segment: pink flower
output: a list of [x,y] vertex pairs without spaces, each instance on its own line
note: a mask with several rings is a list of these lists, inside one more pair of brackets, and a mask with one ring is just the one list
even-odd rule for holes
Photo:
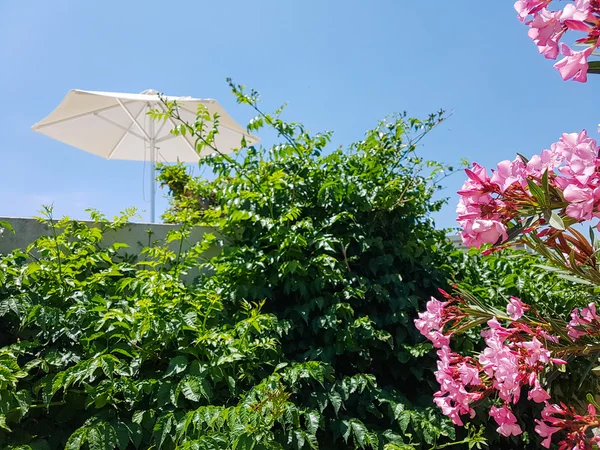
[[587,59],[592,53],[595,47],[594,45],[582,51],[574,51],[566,45],[561,43],[561,52],[565,57],[553,66],[558,69],[564,81],[572,78],[572,80],[580,82],[587,82],[587,77],[588,63]]
[[566,201],[570,202],[565,211],[567,215],[577,220],[589,220],[593,218],[594,193],[591,189],[586,187],[582,188],[570,183],[564,191],[564,196]]
[[538,47],[539,52],[549,59],[556,59],[559,53],[558,41],[564,33],[564,27],[560,20],[562,12],[551,12],[545,8],[541,10],[529,24],[531,28],[528,33],[529,37],[534,40],[534,42]]
[[585,22],[590,15],[591,11],[590,0],[576,0],[574,4],[569,4],[565,5],[564,9],[561,13],[561,19],[565,24],[565,25],[571,29],[579,31],[589,31],[590,27]]
[[564,410],[560,406],[556,404],[546,404],[544,408],[541,413],[542,420],[552,423],[556,423],[559,419],[552,417],[556,414],[564,414]]
[[592,404],[588,405],[587,415],[580,415],[572,408],[561,403],[561,405],[551,404],[546,404],[541,414],[543,420],[536,420],[537,425],[535,429],[540,436],[545,438],[542,444],[545,448],[550,448],[552,436],[555,433],[560,431],[564,433],[563,439],[558,443],[561,449],[567,449],[580,450],[596,448],[596,446],[599,442],[598,436],[589,432],[596,428],[598,419],[596,409]]
[[506,160],[499,163],[491,178],[491,182],[499,186],[502,192],[506,191],[512,184],[517,183],[522,187],[526,187],[527,183],[526,179],[527,175],[526,167],[521,158],[517,157],[514,161],[510,161]]
[[487,322],[490,329],[481,333],[485,340],[486,348],[479,354],[479,363],[482,365],[485,372],[493,381],[493,387],[498,390],[499,397],[507,402],[513,401],[515,404],[518,400],[520,395],[519,368],[519,354],[503,343],[509,330],[498,325],[493,319]]
[[490,410],[490,416],[494,418],[499,427],[497,428],[497,432],[503,436],[508,437],[512,435],[516,436],[522,434],[522,431],[520,427],[517,423],[517,419],[509,408],[506,405],[501,408],[493,407]]
[[571,312],[571,320],[567,326],[568,336],[575,341],[588,334],[600,334],[600,318],[597,314],[596,310],[596,306],[594,303],[590,303],[587,307],[582,309],[581,312],[576,308]]
[[530,159],[526,166],[526,172],[528,175],[532,175],[536,177],[541,177],[546,170],[550,173],[562,163],[563,158],[554,151],[546,150],[541,151],[541,155],[533,155]]
[[479,247],[487,243],[494,244],[502,238],[502,240],[506,240],[508,238],[506,225],[496,220],[475,219],[473,220],[466,220],[460,222],[463,228],[460,234],[464,243],[471,247]]
[[552,146],[552,151],[567,164],[566,166],[560,169],[560,173],[572,179],[558,178],[556,181],[558,186],[564,189],[575,181],[582,185],[587,185],[595,174],[596,172],[598,149],[596,140],[588,137],[585,129],[578,133],[563,134],[560,140]]
[[414,321],[416,327],[422,335],[432,342],[435,348],[441,348],[449,345],[450,340],[449,336],[444,335],[443,331],[444,309],[447,304],[439,301],[432,296],[431,299],[426,306],[426,311],[418,314],[419,318]]
[[489,177],[487,174],[486,168],[482,166],[477,163],[473,163],[472,169],[465,169],[467,176],[480,188],[484,188],[485,184],[489,182]]
[[475,163],[471,169],[465,169],[468,178],[458,192],[460,196],[459,202],[456,211],[459,220],[477,219],[481,216],[481,206],[490,204],[493,200],[489,193],[489,179],[485,168]]
[[600,318],[597,314],[596,307],[595,303],[590,303],[587,307],[583,308],[581,314],[582,318],[589,322],[598,321]]
[[536,424],[535,430],[541,437],[546,438],[542,441],[542,445],[546,448],[550,448],[551,444],[552,435],[558,431],[560,431],[560,428],[554,427],[549,426],[544,422],[538,419],[535,419]]
[[547,391],[541,387],[541,386],[536,376],[533,389],[530,390],[528,394],[528,399],[533,401],[537,403],[543,403],[551,398]]
[[543,8],[550,3],[550,0],[518,0],[514,5],[516,11],[517,11],[519,19],[523,22],[527,19],[528,16],[535,13]]
[[520,319],[524,315],[525,309],[521,300],[515,297],[511,297],[510,303],[507,306],[507,313],[511,319],[516,320]]
[[574,154],[577,158],[589,159],[594,157],[597,149],[596,141],[588,136],[585,129],[578,133],[563,133],[560,140],[552,146],[552,150],[560,155],[567,160],[571,159]]
[[526,349],[528,354],[526,359],[529,365],[535,365],[538,361],[544,363],[548,363],[550,359],[550,353],[538,339],[534,336],[530,342],[524,342],[520,344],[524,349]]
[[437,366],[438,370],[435,373],[436,379],[440,385],[440,390],[434,394],[434,402],[441,409],[443,414],[447,416],[457,425],[462,426],[461,415],[468,414],[474,418],[474,411],[470,405],[481,398],[480,394],[476,392],[472,393],[467,391],[467,386],[477,386],[481,384],[479,377],[479,370],[472,359],[452,352],[448,346],[442,348],[437,352],[438,358]]
[[482,384],[479,375],[479,370],[475,367],[467,364],[463,362],[463,363],[459,364],[457,369],[458,375],[459,373],[460,381],[465,385],[472,385],[474,386]]

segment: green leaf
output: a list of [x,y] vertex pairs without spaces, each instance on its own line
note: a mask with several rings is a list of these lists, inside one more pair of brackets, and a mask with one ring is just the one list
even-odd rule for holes
[[409,424],[411,419],[411,412],[406,410],[402,410],[404,411],[400,412],[397,418],[401,429],[403,433],[406,433]]
[[335,411],[336,417],[343,403],[342,399],[339,393],[335,391],[332,391],[328,393],[329,402],[330,401]]
[[21,418],[25,416],[29,410],[31,402],[31,396],[29,392],[30,391],[22,390],[13,394],[15,399],[19,406],[19,413]]
[[538,202],[542,207],[547,205],[547,200],[545,196],[544,190],[533,181],[529,179],[527,179],[527,183],[531,194]]
[[12,226],[9,222],[5,221],[0,221],[0,229],[2,229],[3,228],[8,230],[14,234],[15,232],[14,228]]
[[305,416],[306,420],[306,428],[309,433],[313,435],[315,435],[319,427],[320,421],[320,414],[316,411],[312,411],[308,412]]
[[167,382],[163,382],[159,385],[157,395],[157,403],[159,408],[164,408],[169,404],[173,404],[173,406],[176,406],[175,390],[175,386],[174,382],[169,381]]
[[170,360],[165,376],[170,377],[176,375],[185,371],[188,365],[188,361],[187,356],[181,355],[175,357]]
[[167,415],[160,417],[157,421],[154,427],[154,433],[157,445],[157,449],[160,450],[168,437],[174,424],[173,415],[168,413]]
[[543,172],[542,179],[541,178],[542,188],[544,192],[544,195],[546,199],[550,199],[549,182],[548,168]]
[[256,443],[250,434],[243,433],[235,440],[233,446],[233,450],[253,450],[256,445]]
[[29,276],[41,270],[41,268],[40,264],[36,263],[30,263],[27,267],[24,273]]
[[366,441],[367,435],[367,429],[361,421],[357,419],[352,419],[348,421],[342,421],[343,437],[347,444],[348,441],[351,435],[356,446],[361,448],[365,448]]
[[588,68],[587,73],[590,74],[600,74],[600,61],[588,61]]
[[106,377],[107,377],[112,380],[113,378],[113,374],[115,370],[115,358],[110,355],[105,355],[100,358],[100,363],[102,370]]
[[570,281],[579,284],[581,284],[589,286],[595,286],[595,284],[583,278],[581,278],[576,276],[568,275],[570,274],[559,273],[558,276],[562,279]]
[[202,397],[206,398],[208,401],[212,396],[212,387],[207,379],[197,376],[188,376],[179,383],[178,390],[183,394],[186,399],[196,402],[200,401]]
[[87,438],[88,428],[84,426],[76,430],[69,438],[66,443],[65,450],[80,450],[84,443]]
[[113,427],[116,433],[117,443],[119,450],[126,450],[130,440],[129,435],[129,430],[125,424],[118,422]]
[[564,231],[565,227],[564,223],[562,219],[559,215],[554,212],[552,212],[550,217],[549,224],[551,227],[557,230]]
[[0,429],[4,429],[4,430],[9,432],[9,434],[12,430],[8,427],[6,420],[6,416],[2,414],[0,414]]
[[87,433],[87,442],[90,450],[114,450],[117,445],[117,436],[113,427],[107,423],[100,423],[100,424],[89,429]]

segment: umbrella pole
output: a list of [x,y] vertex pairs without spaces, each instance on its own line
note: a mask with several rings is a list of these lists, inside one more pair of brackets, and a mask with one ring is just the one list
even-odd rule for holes
[[150,200],[151,204],[150,209],[150,219],[151,223],[155,223],[155,206],[156,184],[156,152],[155,139],[154,120],[150,119],[149,123],[150,145]]
[[150,190],[150,200],[151,204],[150,209],[150,219],[151,223],[155,223],[155,206],[156,184],[155,174],[156,160],[156,152],[154,140],[153,138],[150,145]]

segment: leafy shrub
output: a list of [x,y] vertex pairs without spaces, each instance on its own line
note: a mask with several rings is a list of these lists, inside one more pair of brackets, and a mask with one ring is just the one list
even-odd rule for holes
[[[126,223],[126,216],[112,223],[95,213],[95,227],[74,221],[46,219],[52,234],[0,260],[0,446],[15,449],[129,449],[327,449],[370,448],[386,450],[478,445],[483,440],[477,427],[455,441],[454,428],[432,407],[431,394],[435,389],[429,345],[423,343],[412,324],[417,310],[452,275],[452,247],[429,217],[443,205],[433,199],[441,166],[423,161],[416,153],[417,144],[444,116],[439,113],[422,122],[402,115],[382,122],[347,150],[322,154],[330,137],[329,133],[312,135],[299,124],[288,124],[259,110],[254,92],[248,95],[232,84],[239,101],[255,108],[258,112],[249,129],[272,126],[285,141],[267,150],[250,147],[234,157],[218,154],[203,161],[215,174],[214,181],[190,178],[180,166],[163,167],[159,179],[170,187],[174,201],[166,219],[182,225],[163,242],[154,242],[138,256],[126,254],[122,244],[104,245],[103,234]],[[207,118],[201,111],[195,124],[182,124],[177,133],[195,133],[200,147],[212,144],[216,129],[206,131]],[[216,232],[188,248],[190,229],[197,224],[213,227]],[[220,255],[206,261],[204,252],[219,239],[224,247]],[[203,270],[195,283],[184,282],[185,276],[199,267]],[[177,118],[176,105],[169,105],[169,113]]]
[[[260,112],[255,93],[246,94],[240,86],[231,85],[240,102],[254,107],[258,114],[249,127],[252,132],[263,126],[273,126],[284,142],[266,150],[251,147],[233,157],[216,153],[214,157],[202,161],[215,175],[214,181],[190,177],[181,166],[163,167],[159,180],[170,188],[173,202],[164,219],[178,224],[187,220],[216,228],[224,241],[224,252],[203,266],[208,274],[199,282],[207,289],[218,292],[232,315],[242,302],[265,301],[263,310],[293,325],[281,339],[283,356],[288,362],[323,364],[332,374],[322,383],[298,387],[290,398],[297,405],[320,412],[319,430],[316,435],[321,448],[422,448],[454,438],[454,430],[430,407],[434,381],[430,375],[431,359],[421,358],[432,347],[422,343],[412,323],[416,309],[442,286],[451,272],[449,255],[453,250],[442,231],[436,230],[429,214],[440,209],[442,202],[432,200],[441,166],[423,161],[416,153],[417,142],[443,118],[443,114],[433,115],[423,122],[401,115],[382,122],[346,151],[323,152],[331,134],[311,134],[298,124],[287,124],[277,117]],[[205,122],[182,125],[178,132],[196,134],[202,145],[212,145],[210,139],[202,139]],[[176,105],[171,105],[170,114],[177,119]]]
[[153,448],[162,449],[283,448],[278,443],[293,439],[313,445],[320,416],[318,412],[300,409],[290,402],[286,385],[324,381],[329,372],[317,364],[282,364],[279,340],[290,325],[261,310],[261,304],[240,303],[237,312],[226,311],[218,293],[181,282],[181,275],[200,262],[201,255],[215,239],[211,234],[185,252],[176,251],[190,231],[184,227],[171,232],[167,242],[145,248],[140,259],[122,254],[124,244],[101,245],[104,232],[124,225],[126,217],[112,224],[97,216],[96,227],[64,219],[58,222],[47,220],[53,235],[40,238],[24,252],[17,251],[0,260],[0,444],[2,448],[37,449],[100,449]]

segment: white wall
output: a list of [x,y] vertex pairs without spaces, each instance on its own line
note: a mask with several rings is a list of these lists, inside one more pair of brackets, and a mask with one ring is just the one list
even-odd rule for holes
[[[169,230],[176,229],[179,225],[135,223],[131,223],[115,231],[110,230],[105,233],[103,242],[108,245],[117,242],[128,244],[129,248],[123,250],[128,253],[139,253],[141,249],[155,241],[164,239]],[[5,221],[11,224],[15,231],[14,235],[6,229],[0,236],[0,254],[5,254],[17,249],[24,249],[36,239],[41,236],[50,234],[49,227],[35,219],[29,218],[10,218],[0,217],[0,222]],[[211,228],[195,228],[185,246],[188,247],[202,239],[203,233],[210,233],[217,234]],[[216,245],[213,249],[209,250],[207,257],[218,253],[219,249]],[[93,222],[85,222],[90,226],[94,226]]]

